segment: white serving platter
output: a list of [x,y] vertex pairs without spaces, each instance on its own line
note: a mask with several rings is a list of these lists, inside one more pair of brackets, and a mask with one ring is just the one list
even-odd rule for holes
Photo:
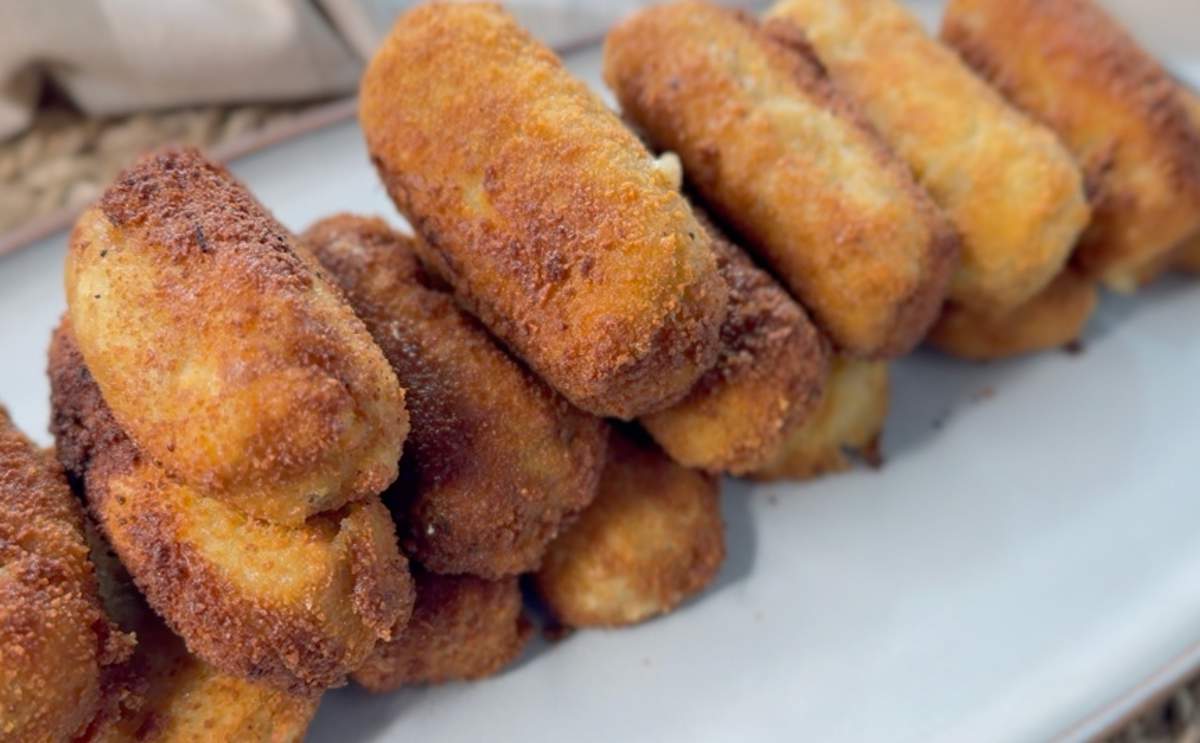
[[[1058,352],[1011,363],[972,366],[923,351],[894,366],[893,409],[885,439],[886,466],[799,485],[754,486],[728,481],[724,501],[730,556],[714,588],[673,615],[630,630],[580,632],[555,645],[537,639],[519,663],[495,679],[372,697],[352,687],[328,693],[310,734],[315,743],[370,741],[720,741],[747,740],[878,741],[999,741],[1080,738],[1101,729],[1190,667],[1200,643],[1200,371],[1200,284],[1171,277],[1135,298],[1106,297],[1078,356]],[[283,222],[297,231],[323,215],[348,209],[399,219],[370,167],[356,126],[348,121],[240,159],[232,168]],[[0,398],[27,432],[49,444],[45,353],[50,332],[64,306],[61,277],[65,232],[0,260]],[[1179,28],[1200,29],[1200,7],[1168,0],[1141,3],[1109,3],[1143,35],[1162,29],[1161,51],[1182,75],[1200,81],[1200,58],[1185,57]],[[595,48],[569,57],[570,67],[598,88],[599,52]]]

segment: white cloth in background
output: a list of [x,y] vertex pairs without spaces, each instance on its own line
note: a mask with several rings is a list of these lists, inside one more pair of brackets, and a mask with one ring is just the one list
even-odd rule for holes
[[[87,113],[103,114],[198,103],[286,100],[352,93],[363,65],[398,13],[417,0],[0,0],[0,140],[27,126],[44,83],[51,80]],[[510,0],[507,7],[540,39],[558,48],[597,38],[621,17],[655,0]],[[1170,23],[1182,4],[1200,0],[1101,0],[1146,43],[1161,53],[1194,53],[1196,28]],[[906,0],[933,27],[942,0]],[[730,5],[764,6],[768,0],[721,0]]]
[[350,91],[358,80],[361,59],[334,30],[313,4],[297,0],[205,0],[182,2],[175,0],[5,0],[0,6],[0,138],[18,131],[28,123],[42,81],[51,80],[86,112],[103,114],[197,102],[271,100],[318,96]]
[[[351,93],[356,86],[362,66],[400,11],[415,3],[411,0],[3,0],[0,4],[0,140],[27,127],[44,84],[53,83],[85,112],[102,115],[185,104],[299,99]],[[639,0],[584,2],[577,0],[538,0],[509,3],[516,16],[544,41],[557,47],[597,36],[614,21],[644,3]]]

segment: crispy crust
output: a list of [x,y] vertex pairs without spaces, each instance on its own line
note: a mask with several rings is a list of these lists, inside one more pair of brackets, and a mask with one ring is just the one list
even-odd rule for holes
[[178,479],[253,516],[296,525],[311,515],[381,492],[394,478],[407,425],[402,391],[385,359],[351,309],[322,274],[295,252],[295,240],[228,172],[189,149],[168,149],[146,156],[121,174],[95,207],[81,216],[73,233],[65,272],[69,313],[84,356],[117,420],[141,450]]
[[138,451],[116,424],[73,341],[68,323],[57,329],[51,347],[52,428],[64,467],[83,482],[91,511],[150,604],[185,641],[191,651],[226,673],[269,684],[294,693],[310,693],[341,682],[366,656],[377,640],[390,638],[393,626],[402,626],[413,604],[412,581],[398,549],[390,515],[378,499],[369,499],[311,518],[300,526],[277,525],[247,516],[172,480]]
[[705,588],[714,579],[725,556],[724,527],[720,511],[718,479],[674,463],[642,435],[614,430],[610,438],[609,455],[596,500],[570,529],[552,543],[540,570],[535,575],[535,586],[550,612],[563,624],[574,627],[630,625],[669,611]]
[[453,286],[461,301],[537,373],[579,407],[595,414],[627,419],[668,405],[681,398],[715,359],[719,327],[725,313],[726,293],[703,235],[686,204],[633,135],[550,51],[533,40],[499,6],[488,4],[425,4],[403,15],[370,64],[361,84],[359,116],[369,151],[392,198],[426,240],[418,246],[425,260]]
[[81,508],[70,492],[62,472],[50,453],[38,451],[12,424],[5,409],[0,406],[0,739],[13,741],[68,740],[81,733],[106,704],[108,675],[125,660],[132,649],[132,638],[116,630],[100,605],[96,579],[84,540]]
[[522,610],[522,597],[516,576],[494,581],[469,576],[439,575],[418,569],[414,571],[417,597],[412,619],[404,630],[389,642],[379,644],[369,658],[352,676],[355,682],[375,693],[389,692],[405,685],[481,679],[495,674],[517,658],[529,638],[531,627]]
[[868,362],[835,356],[823,396],[815,413],[779,447],[767,464],[749,476],[758,480],[803,480],[847,469],[852,465],[848,453],[856,453],[874,467],[882,463],[879,447],[889,405],[889,377],[887,365],[881,362]]
[[1098,294],[1095,281],[1067,268],[1045,289],[1026,304],[1008,313],[998,316],[975,312],[949,304],[928,338],[931,345],[948,354],[969,360],[986,361],[1007,358],[1066,346],[1079,339],[1097,304]]
[[534,570],[561,525],[593,500],[604,457],[605,435],[603,421],[576,409],[496,346],[481,325],[455,305],[452,295],[433,286],[417,262],[411,238],[393,231],[381,220],[340,214],[320,221],[303,234],[303,239],[343,290],[385,354],[408,393],[407,402],[412,421],[399,481],[390,496],[399,512],[404,545],[410,556],[438,573],[469,573],[494,578]]
[[605,43],[605,79],[620,100],[624,113],[643,129],[656,147],[679,154],[688,179],[712,210],[747,239],[747,247],[756,251],[813,315],[840,348],[860,356],[889,357],[906,353],[920,341],[939,309],[956,262],[957,240],[944,216],[809,56],[802,38],[772,36],[748,16],[700,2],[681,2],[642,11],[612,30]]
[[223,673],[188,652],[183,642],[159,623],[153,630],[143,629],[138,631],[138,649],[130,670],[147,691],[139,706],[122,708],[118,714],[101,720],[87,740],[97,743],[204,741],[254,741],[285,743],[302,741],[319,704],[319,695],[294,695],[263,683],[257,683]]
[[1001,312],[1022,304],[1048,284],[1061,269],[1090,217],[1081,172],[1053,132],[1011,107],[952,52],[927,34],[916,17],[894,0],[785,0],[772,8],[767,28],[802,30],[835,81],[855,99],[878,132],[911,167],[917,179],[956,226],[962,239],[961,262],[949,292],[953,300],[981,311]]
[[693,208],[702,224],[709,233],[718,267],[730,291],[729,311],[721,330],[721,349],[716,364],[700,380],[684,400],[661,412],[642,417],[641,422],[675,462],[712,472],[742,473],[759,468],[767,455],[813,411],[822,391],[828,367],[827,347],[805,312],[771,276],[755,266],[749,257],[722,234],[705,214]]
[[1124,29],[1092,0],[953,0],[943,18],[942,36],[973,67],[1019,106],[1053,127],[1083,165],[1094,202],[1093,218],[1076,251],[1077,262],[1088,274],[1100,276],[1107,285],[1118,290],[1133,290],[1146,269],[1200,225],[1200,135],[1190,127],[1175,84],[1166,72]]
[[124,631],[137,634],[137,645],[133,656],[124,667],[123,688],[128,692],[122,702],[97,720],[83,738],[94,743],[221,741],[258,741],[280,743],[302,740],[319,702],[318,694],[294,695],[266,685],[227,675],[188,652],[182,640],[171,632],[147,606],[113,552],[94,528],[88,531],[92,557],[100,580],[101,594],[106,609]]
[[[1178,270],[1195,274],[1200,274],[1200,230],[1198,232],[1186,240],[1175,252],[1171,265]],[[1181,84],[1183,99],[1192,126],[1195,131],[1200,132],[1200,95],[1190,88]]]
[[1176,269],[1187,273],[1200,274],[1200,232],[1179,246],[1174,256],[1172,265]]

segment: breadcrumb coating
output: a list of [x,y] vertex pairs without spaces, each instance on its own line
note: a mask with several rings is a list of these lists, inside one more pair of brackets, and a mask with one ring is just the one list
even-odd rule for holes
[[551,51],[531,38],[498,4],[424,4],[403,14],[367,68],[360,90],[359,117],[369,151],[390,196],[424,239],[417,245],[425,261],[453,287],[460,301],[540,376],[580,408],[598,415],[629,419],[680,400],[714,360],[727,297],[704,234],[686,204],[643,146],[582,82],[572,77]]
[[65,275],[69,313],[81,351],[119,425],[153,461],[181,481],[248,514],[280,523],[300,524],[308,517],[381,492],[394,480],[408,423],[401,390],[386,360],[340,294],[317,269],[297,254],[295,239],[227,171],[191,149],[164,149],[146,156],[119,175],[97,204],[80,218],[71,237]]
[[951,0],[943,17],[942,36],[969,64],[1019,106],[1054,129],[1083,166],[1093,203],[1093,217],[1076,250],[1075,261],[1089,275],[1098,277],[1110,288],[1132,292],[1158,260],[1200,227],[1200,134],[1190,126],[1177,86],[1163,67],[1093,0]]
[[521,592],[516,577],[489,580],[467,575],[458,576],[440,575],[417,569],[414,573],[417,598],[412,618],[404,630],[390,641],[379,644],[368,659],[352,676],[355,682],[375,693],[389,692],[405,685],[441,683],[458,680],[475,680],[494,675],[517,658],[529,638],[531,627],[523,613]]
[[1173,268],[1189,273],[1200,274],[1200,233],[1186,241],[1177,251],[1174,256]]
[[188,652],[182,640],[171,632],[147,606],[115,554],[93,526],[88,532],[92,556],[100,582],[100,592],[106,609],[123,631],[137,634],[135,653],[122,669],[125,694],[122,704],[102,715],[83,738],[94,743],[201,743],[207,741],[261,741],[265,743],[287,743],[302,741],[320,700],[319,694],[293,695],[268,685],[225,674]]
[[51,452],[40,451],[14,427],[6,410],[0,406],[0,739],[15,741],[66,741],[82,733],[107,703],[108,676],[125,661],[132,649],[132,639],[113,626],[100,605],[97,583],[84,538],[82,512]]
[[412,426],[401,465],[401,477],[387,497],[397,511],[406,553],[430,569],[442,573],[468,573],[494,578],[535,570],[548,543],[569,520],[593,499],[604,457],[605,425],[601,420],[578,410],[503,351],[477,321],[456,306],[452,295],[437,286],[418,264],[412,238],[393,231],[381,220],[345,214],[324,219],[310,227],[301,237],[343,290],[387,357],[406,391]]
[[[1200,230],[1197,233],[1186,239],[1182,245],[1176,249],[1172,264],[1174,268],[1189,273],[1200,274]],[[1200,93],[1187,86],[1181,84],[1183,99],[1193,129],[1200,134]]]
[[70,474],[83,482],[88,504],[104,533],[152,607],[187,644],[189,650],[225,673],[270,684],[293,693],[309,693],[338,684],[367,656],[377,640],[390,638],[393,627],[402,626],[411,609],[414,594],[406,563],[399,553],[392,517],[377,498],[366,499],[310,518],[298,527],[259,520],[177,482],[141,454],[116,423],[73,340],[69,321],[56,330],[50,350],[52,429],[58,443],[57,453]]
[[800,301],[840,349],[858,356],[884,358],[905,354],[921,340],[939,310],[957,259],[957,236],[937,207],[814,60],[803,38],[770,33],[747,15],[702,2],[687,1],[641,10],[611,31],[605,43],[604,75],[626,114],[657,148],[678,154],[686,177],[709,209],[733,228]]
[[895,0],[784,0],[769,10],[767,28],[805,36],[837,85],[853,98],[879,134],[911,168],[917,180],[950,218],[962,240],[961,261],[950,288],[950,299],[975,311],[1000,313],[1021,305],[1040,291],[1061,271],[1089,217],[1082,172],[1052,131],[1017,110],[972,71],[950,50],[926,32],[917,17]]
[[828,365],[828,347],[804,311],[771,276],[755,265],[742,249],[729,241],[702,211],[692,208],[709,234],[719,269],[730,291],[729,311],[721,330],[721,349],[716,363],[682,401],[664,410],[641,418],[641,423],[671,458],[684,465],[712,472],[744,473],[761,467],[765,459],[815,408],[825,382]]
[[613,430],[598,497],[576,523],[552,543],[541,568],[535,575],[536,589],[557,621],[572,627],[613,627],[634,624],[670,611],[711,583],[725,557],[724,525],[720,511],[718,479],[672,462],[642,434]]
[[804,480],[847,469],[851,466],[850,452],[855,453],[873,467],[881,464],[880,442],[889,407],[889,377],[887,364],[835,357],[823,396],[815,413],[785,441],[766,465],[749,475],[757,480]]
[[949,304],[929,336],[929,344],[948,354],[969,360],[986,361],[1013,357],[1066,346],[1080,338],[1098,302],[1097,283],[1069,267],[1038,295],[1021,307],[999,316],[975,312]]

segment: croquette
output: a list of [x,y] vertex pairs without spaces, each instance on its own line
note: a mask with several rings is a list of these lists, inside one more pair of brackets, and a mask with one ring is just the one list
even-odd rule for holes
[[957,237],[948,221],[851,103],[832,84],[801,39],[770,34],[749,15],[692,0],[644,9],[617,26],[605,40],[604,76],[627,117],[641,129],[656,148],[678,154],[686,180],[713,214],[736,231],[746,248],[754,252],[789,289],[843,353],[883,359],[908,353],[922,338],[941,307],[957,258]]
[[716,478],[673,462],[641,433],[613,430],[598,497],[573,526],[552,543],[533,583],[554,619],[569,627],[614,627],[633,624],[670,611],[708,586],[715,577],[725,556],[724,524],[720,513],[719,482]]
[[65,272],[68,311],[80,350],[118,424],[145,454],[179,480],[252,516],[298,525],[307,517],[379,493],[395,479],[407,422],[402,390],[385,358],[344,299],[317,268],[297,254],[295,239],[223,168],[191,149],[166,149],[146,155],[119,175],[95,205],[80,217],[71,236]]
[[681,399],[714,360],[727,297],[706,237],[686,203],[645,147],[550,50],[536,41],[496,4],[424,4],[403,14],[367,68],[360,90],[359,117],[370,155],[389,194],[423,239],[417,246],[426,262],[453,287],[460,301],[537,374],[577,406],[596,415],[626,419],[657,410]]

